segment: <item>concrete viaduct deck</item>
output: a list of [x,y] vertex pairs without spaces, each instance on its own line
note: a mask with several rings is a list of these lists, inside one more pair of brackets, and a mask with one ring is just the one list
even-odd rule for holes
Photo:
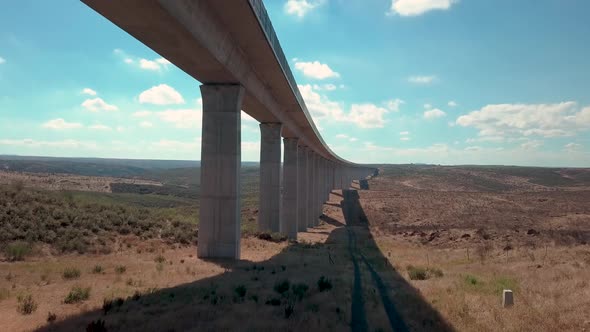
[[[260,203],[258,224],[259,230],[284,233],[295,240],[298,232],[317,225],[323,206],[331,190],[347,188],[354,179],[362,179],[374,173],[374,169],[344,160],[330,150],[321,137],[305,105],[265,8],[261,0],[81,0],[87,5],[200,82],[203,102],[201,165],[200,221],[198,239],[198,257],[240,259],[240,195],[241,131],[240,116],[242,110],[260,122],[261,142],[260,165]],[[284,144],[283,169],[281,174],[281,136]]]

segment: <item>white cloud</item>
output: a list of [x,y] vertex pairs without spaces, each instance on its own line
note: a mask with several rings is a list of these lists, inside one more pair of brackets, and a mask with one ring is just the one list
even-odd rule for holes
[[421,15],[429,11],[436,10],[447,10],[455,3],[459,0],[392,0],[390,11],[386,14],[391,15],[397,14],[401,16],[416,16]]
[[188,128],[201,128],[202,118],[202,111],[197,109],[181,109],[177,110],[166,110],[161,112],[157,112],[156,115],[163,121],[174,125],[175,127],[187,129]]
[[521,147],[522,148],[526,150],[533,150],[538,148],[543,145],[543,142],[538,140],[532,140],[524,142],[520,145]]
[[409,137],[405,136],[404,137],[400,137],[400,140],[403,141],[408,141],[411,139]]
[[139,62],[140,68],[150,70],[160,70],[160,66],[157,62],[145,59],[140,59]]
[[98,93],[94,90],[89,88],[85,88],[82,90],[82,94],[86,94],[92,96],[96,96],[97,94]]
[[315,121],[326,119],[331,121],[346,122],[352,123],[361,128],[382,128],[386,122],[384,116],[389,110],[370,103],[362,104],[352,104],[349,112],[345,113],[339,103],[332,101],[325,96],[323,96],[314,91],[310,84],[298,86],[304,100]]
[[74,129],[78,129],[83,127],[82,123],[68,122],[61,118],[57,118],[59,119],[54,119],[42,124],[42,127],[45,128],[56,130]]
[[125,63],[130,64],[134,63],[134,60],[130,58],[125,58],[124,61]]
[[95,98],[91,99],[87,99],[80,105],[90,111],[94,112],[103,111],[117,111],[118,107],[117,106],[106,103],[102,98]]
[[424,109],[431,109],[432,107],[432,105],[428,103],[427,103],[423,105]]
[[455,107],[459,105],[454,101],[449,101],[448,104],[449,107]]
[[392,99],[394,100],[387,101],[386,104],[387,109],[394,112],[399,112],[401,105],[405,103],[403,100],[399,99]]
[[432,83],[436,80],[436,76],[432,75],[428,76],[412,76],[408,77],[408,81],[411,83],[416,84],[427,85]]
[[406,136],[410,134],[410,132],[408,131],[403,131],[398,134],[401,136]]
[[137,111],[132,114],[133,117],[147,117],[151,115],[153,113],[149,111]]
[[482,149],[482,147],[478,146],[469,146],[464,149],[466,151],[481,151]]
[[337,137],[335,138],[343,139],[347,139],[349,136],[345,134],[339,134],[335,136]]
[[121,126],[119,126],[115,129],[118,130],[116,131],[120,133],[125,131],[125,127]]
[[139,96],[140,103],[147,103],[159,105],[178,104],[182,104],[185,102],[181,94],[173,88],[165,84],[161,84],[142,92]]
[[0,139],[0,145],[13,146],[23,147],[28,148],[62,148],[66,149],[79,148],[96,149],[97,147],[96,142],[85,142],[77,140],[70,139],[58,141],[40,141],[28,138],[24,139]]
[[578,151],[582,149],[582,145],[580,144],[571,142],[571,143],[566,144],[564,147],[567,152],[574,152]]
[[96,124],[88,127],[89,129],[103,131],[110,131],[113,130],[109,127],[101,124]]
[[440,118],[446,116],[446,113],[443,111],[439,109],[435,108],[424,112],[423,115],[425,119],[433,119]]
[[0,57],[0,64],[4,64],[6,61],[4,58]]
[[284,8],[285,12],[290,15],[294,15],[300,18],[304,17],[308,13],[323,3],[325,1],[319,0],[320,1],[302,0],[289,0],[285,3]]
[[333,91],[337,89],[338,88],[336,85],[332,84],[328,84],[320,85],[314,84],[313,87],[314,90],[319,91]]
[[579,110],[575,102],[570,101],[556,104],[492,104],[457,118],[456,123],[464,127],[473,127],[479,130],[479,137],[494,136],[513,136],[520,137],[524,136],[557,137],[573,136],[579,131],[588,130],[590,126],[590,107]]
[[311,62],[295,62],[295,68],[303,73],[305,76],[321,80],[328,78],[336,78],[340,76],[337,72],[333,71],[327,64],[323,64],[318,61]]
[[140,127],[145,128],[151,128],[153,127],[153,123],[152,123],[148,121],[142,121],[139,125]]
[[349,113],[347,117],[349,122],[356,123],[359,127],[364,128],[380,128],[384,127],[385,122],[384,116],[388,111],[388,110],[377,106],[373,104],[353,104]]
[[359,140],[358,139],[354,137],[353,137],[349,138],[350,143],[351,142],[355,142]]

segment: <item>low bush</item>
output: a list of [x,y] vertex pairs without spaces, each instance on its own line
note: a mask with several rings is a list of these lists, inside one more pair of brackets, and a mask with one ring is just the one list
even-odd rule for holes
[[309,288],[307,284],[303,283],[300,283],[292,285],[292,291],[296,298],[300,301],[303,299],[306,293]]
[[24,315],[29,315],[36,311],[38,305],[30,294],[26,294],[28,295],[19,295],[17,299],[18,300],[17,311],[20,313]]
[[247,290],[245,286],[243,285],[238,285],[238,286],[234,288],[234,291],[239,298],[243,298],[246,294]]
[[90,292],[91,288],[89,287],[85,288],[78,286],[74,286],[71,290],[67,295],[64,300],[64,303],[68,304],[72,304],[81,302],[87,300],[90,296]]
[[78,279],[80,277],[81,273],[79,269],[72,267],[70,267],[63,270],[62,277],[66,280]]
[[118,274],[122,274],[126,272],[126,266],[120,265],[119,265],[115,267],[115,272]]
[[283,294],[288,291],[290,287],[290,283],[288,279],[285,279],[285,280],[275,283],[274,288],[275,291],[280,294]]
[[443,271],[437,268],[428,268],[410,265],[407,266],[408,275],[411,280],[426,280],[434,277],[439,278],[444,275]]
[[100,274],[104,272],[104,268],[100,265],[95,265],[92,270],[92,273],[95,274]]
[[16,241],[7,245],[4,250],[6,258],[10,261],[22,261],[31,253],[32,249],[32,244],[22,241]]
[[317,283],[319,291],[321,292],[332,289],[332,284],[331,280],[323,276],[321,276]]

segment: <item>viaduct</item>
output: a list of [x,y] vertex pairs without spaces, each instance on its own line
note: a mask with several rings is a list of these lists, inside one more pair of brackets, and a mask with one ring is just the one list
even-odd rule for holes
[[[260,122],[261,143],[260,160],[260,202],[258,224],[259,230],[284,233],[291,239],[296,239],[298,232],[317,225],[319,217],[332,189],[346,189],[354,179],[362,179],[374,173],[374,169],[346,161],[330,150],[321,137],[305,105],[265,8],[261,0],[81,0],[87,5],[200,82],[203,104],[201,166],[200,221],[198,237],[198,257],[240,259],[240,220],[241,109]],[[281,136],[283,140],[283,170],[281,174]]]

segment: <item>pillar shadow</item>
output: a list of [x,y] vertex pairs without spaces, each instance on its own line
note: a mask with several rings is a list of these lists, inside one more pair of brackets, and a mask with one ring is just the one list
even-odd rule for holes
[[[328,216],[322,216],[322,220],[335,227],[325,242],[317,244],[301,243],[292,243],[276,255],[263,262],[220,260],[210,261],[225,267],[225,273],[168,288],[159,289],[117,301],[103,309],[90,310],[41,327],[37,331],[204,331],[224,330],[228,331],[325,330],[340,330],[365,331],[376,323],[367,321],[368,300],[367,296],[368,290],[375,290],[386,317],[381,317],[385,330],[402,331],[454,331],[454,329],[388,261],[376,244],[369,229],[369,223],[356,190],[343,190],[341,205],[345,223]],[[292,284],[303,283],[310,286],[303,301],[279,295],[276,290],[277,282],[289,279]],[[324,276],[333,279],[334,288],[331,293],[318,291],[318,279]],[[239,296],[238,289],[241,284],[248,290],[245,296]],[[89,328],[89,322],[104,321],[105,330],[100,324]],[[351,286],[351,297],[346,296],[343,290]]]

